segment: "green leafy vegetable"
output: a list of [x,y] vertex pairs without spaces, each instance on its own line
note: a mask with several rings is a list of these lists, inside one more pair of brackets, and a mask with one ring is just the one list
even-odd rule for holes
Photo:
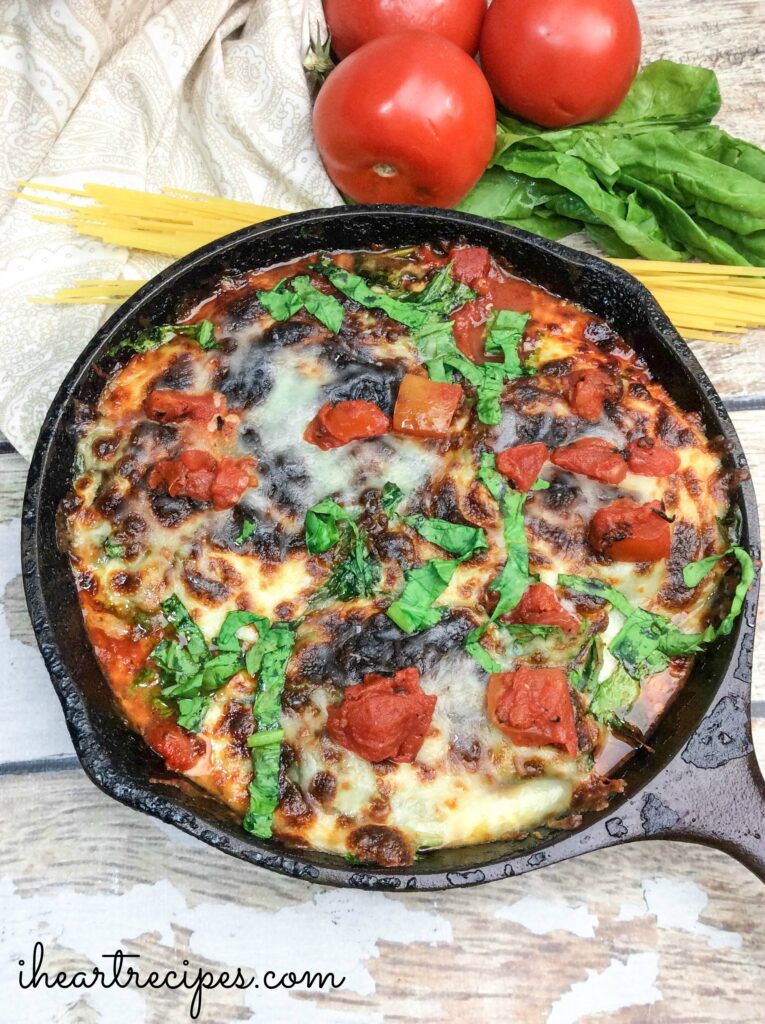
[[487,549],[488,545],[484,531],[478,528],[460,524],[455,524],[445,520],[436,518],[428,518],[420,514],[401,516],[402,521],[414,529],[425,539],[431,543],[453,554],[466,557],[470,556],[478,551]]
[[250,807],[242,823],[245,830],[261,838],[271,838],[273,814],[279,799],[279,772],[282,736],[281,721],[281,701],[287,667],[295,642],[295,628],[294,624],[278,622],[257,643],[262,646],[257,689],[253,705],[253,716],[257,725],[257,732],[248,741],[252,751],[253,779],[250,785]]
[[591,692],[596,683],[602,666],[602,648],[600,639],[596,636],[591,638],[584,648],[584,658],[576,663],[569,672],[569,679],[572,685],[580,692]]
[[557,579],[558,584],[574,591],[606,601],[627,617],[632,613],[632,607],[626,597],[614,588],[599,580],[572,575],[566,575],[560,574]]
[[103,549],[108,558],[116,558],[118,559],[124,557],[125,551],[125,547],[114,540],[111,536],[107,536],[103,543]]
[[276,321],[285,321],[304,308],[334,334],[340,330],[344,316],[343,305],[333,296],[327,295],[314,287],[307,275],[300,275],[290,279],[282,279],[271,291],[258,291],[258,299]]
[[456,280],[452,275],[453,262],[450,262],[431,277],[425,288],[421,292],[411,291],[401,300],[408,303],[416,304],[419,309],[446,317],[452,312],[475,297],[475,292],[468,286]]
[[518,352],[518,348],[530,316],[507,310],[498,310],[494,315],[489,325],[485,347],[487,355],[502,354],[503,362],[498,364],[507,378],[521,377],[524,373]]
[[334,546],[340,539],[339,523],[349,522],[352,518],[349,513],[333,500],[328,498],[315,505],[306,513],[305,524],[306,547],[310,554],[317,554],[325,552]]
[[484,380],[484,370],[465,356],[458,348],[453,336],[454,323],[449,320],[427,323],[413,333],[412,340],[422,355],[431,379],[440,382],[451,382],[452,378],[451,371],[456,371],[477,388]]
[[266,617],[245,611],[233,611],[228,613],[222,624],[219,635],[216,640],[216,647],[219,652],[226,652],[241,653],[241,643],[237,636],[238,631],[245,627],[250,626],[257,630],[259,637],[263,637],[270,627],[269,621]]
[[387,482],[383,487],[381,492],[380,503],[383,510],[389,516],[394,515],[397,508],[403,498],[403,492],[397,485],[391,482]]
[[485,484],[492,496],[498,501],[503,519],[503,533],[507,554],[507,560],[500,574],[489,585],[489,589],[499,594],[499,599],[492,616],[493,621],[514,608],[519,602],[530,582],[528,562],[528,546],[525,530],[523,511],[527,495],[510,489],[505,478],[495,469],[495,455],[485,452],[481,457],[478,479]]
[[413,303],[394,298],[382,291],[376,291],[361,277],[338,267],[331,260],[322,259],[318,268],[336,289],[363,306],[380,309],[392,319],[412,329],[422,328],[432,314]]
[[486,671],[490,673],[496,673],[501,671],[502,667],[489,653],[480,642],[487,630],[490,624],[488,622],[477,627],[467,636],[464,647],[466,652]]
[[596,683],[588,711],[597,719],[605,724],[610,724],[617,712],[623,713],[629,709],[637,699],[640,693],[640,685],[620,663],[606,680]]
[[386,613],[405,633],[412,633],[435,625],[442,619],[445,608],[431,606],[447,588],[456,569],[463,559],[446,560],[442,559],[432,559],[422,567],[409,570],[405,574],[405,586],[398,599],[389,606]]
[[618,111],[603,121],[550,132],[502,115],[499,120],[493,164],[460,208],[556,238],[575,230],[584,230],[610,255],[676,261],[694,256],[719,263],[765,265],[765,152],[708,124],[720,108],[720,92],[715,74],[707,69],[658,60],[642,70]]
[[242,546],[251,535],[255,532],[256,525],[251,519],[244,519],[240,532],[235,541],[236,546]]
[[371,560],[367,553],[366,534],[359,532],[355,524],[350,520],[345,542],[348,549],[347,554],[343,560],[333,568],[329,578],[323,588],[324,592],[343,601],[349,601],[361,597],[369,597],[373,595],[381,577],[381,569],[379,564]]
[[113,356],[123,351],[135,353],[145,353],[153,350],[169,341],[176,336],[181,335],[189,337],[197,341],[201,348],[208,350],[218,348],[214,338],[214,324],[208,320],[204,320],[197,323],[177,325],[161,325],[146,329],[120,342],[109,350],[108,355]]

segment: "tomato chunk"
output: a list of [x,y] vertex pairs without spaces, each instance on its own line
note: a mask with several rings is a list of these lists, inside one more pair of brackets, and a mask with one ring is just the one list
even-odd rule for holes
[[534,746],[553,745],[563,747],[571,757],[577,756],[578,746],[574,713],[566,674],[562,669],[522,667],[514,671],[494,674],[490,678],[487,693],[488,712],[493,724],[518,746]]
[[207,392],[200,395],[194,395],[170,389],[158,389],[151,392],[144,401],[144,409],[149,418],[161,422],[175,422],[186,419],[202,422],[208,422],[216,415],[225,416],[227,409],[227,403],[224,395],[214,392]]
[[162,723],[151,728],[146,738],[148,745],[164,758],[168,768],[175,771],[186,771],[192,767],[204,753],[206,749],[205,742],[199,737],[175,725]]
[[551,461],[560,468],[609,484],[619,484],[627,474],[627,466],[623,453],[608,442],[600,438],[584,437],[555,451],[551,457]]
[[330,402],[325,403],[307,427],[303,436],[306,441],[324,450],[328,450],[341,447],[355,440],[364,440],[382,436],[390,430],[390,418],[374,403],[362,400],[339,401],[335,406]]
[[517,490],[526,492],[532,487],[537,478],[542,467],[549,455],[549,449],[543,443],[532,443],[519,445],[509,448],[498,454],[496,458],[496,466],[498,470],[510,479]]
[[463,394],[461,385],[435,382],[426,377],[407,373],[402,380],[399,390],[393,416],[393,427],[395,432],[426,438],[439,438],[447,436],[453,418]]
[[484,278],[488,275],[490,267],[490,257],[488,249],[483,247],[464,247],[453,249],[450,254],[453,263],[451,274],[454,279],[469,286],[473,286],[477,281]]
[[169,495],[173,497],[184,496],[198,501],[211,502],[216,510],[233,507],[249,487],[257,483],[254,461],[249,456],[238,459],[225,457],[219,461],[206,451],[191,449],[182,453],[178,458],[159,462],[151,471],[147,481],[150,488],[155,489],[164,484]]
[[480,365],[486,361],[485,348],[487,329],[487,324],[490,314],[491,305],[490,300],[480,297],[466,303],[452,314],[455,342],[459,350],[472,361]]
[[574,371],[565,377],[565,394],[574,412],[579,416],[589,422],[595,422],[600,418],[605,401],[616,401],[621,396],[623,388],[621,382],[602,369],[592,368],[591,369]]
[[346,688],[342,703],[328,708],[327,732],[334,742],[372,763],[390,760],[400,763],[410,763],[414,761],[423,743],[432,719],[437,697],[424,694],[420,687],[418,670],[413,666],[396,672],[392,677],[372,673],[365,675],[361,684]]
[[652,562],[668,557],[671,549],[671,537],[669,524],[662,514],[662,506],[657,500],[641,506],[629,499],[620,499],[597,511],[591,521],[589,531],[590,543],[595,550],[617,561],[632,562]]
[[642,438],[631,443],[627,450],[627,464],[630,471],[639,475],[662,477],[672,475],[680,468],[680,459],[676,452],[648,438]]
[[546,584],[540,582],[529,587],[526,591],[510,617],[510,622],[522,624],[547,625],[561,628],[565,632],[572,635],[579,631],[580,621],[575,615],[565,609],[560,603],[553,589]]

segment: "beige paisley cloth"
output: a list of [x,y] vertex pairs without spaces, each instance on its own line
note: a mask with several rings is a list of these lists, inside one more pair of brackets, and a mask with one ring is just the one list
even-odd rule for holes
[[150,190],[171,186],[294,210],[337,205],[341,199],[325,174],[313,144],[310,122],[310,93],[301,64],[312,27],[323,23],[319,0],[0,0],[0,409],[0,430],[24,456],[30,457],[48,405],[75,358],[114,307],[30,305],[29,296],[44,296],[79,279],[150,276],[171,261],[81,238],[65,226],[33,220],[34,208],[8,196],[20,178],[77,188],[87,181]]

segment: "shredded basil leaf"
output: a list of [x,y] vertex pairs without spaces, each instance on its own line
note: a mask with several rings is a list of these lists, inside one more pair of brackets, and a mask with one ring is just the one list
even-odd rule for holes
[[232,611],[227,614],[221,627],[220,632],[216,640],[216,647],[219,652],[226,652],[241,653],[241,643],[236,634],[241,629],[247,626],[252,626],[257,630],[259,637],[263,637],[270,627],[269,621],[266,617],[246,611]]
[[114,540],[111,536],[107,536],[103,543],[103,549],[108,558],[123,558],[125,553],[125,547]]
[[640,693],[640,686],[638,681],[631,677],[623,665],[618,663],[613,673],[605,680],[596,684],[588,710],[595,718],[605,724],[609,724],[617,712],[625,712],[634,704]]
[[467,636],[464,647],[465,651],[486,671],[490,673],[496,673],[502,671],[502,667],[485,649],[480,642],[490,624],[488,622],[477,627]]
[[452,275],[453,260],[432,276],[423,290],[419,292],[411,291],[401,300],[415,305],[419,308],[438,315],[446,316],[475,297],[475,292],[468,286],[456,280]]
[[455,524],[445,520],[436,518],[428,518],[420,514],[401,516],[402,521],[414,529],[427,541],[453,554],[461,556],[469,556],[480,550],[486,550],[488,545],[484,531],[478,528],[460,524]]
[[584,658],[572,667],[569,673],[570,682],[579,692],[591,692],[596,684],[602,665],[602,645],[599,637],[593,636],[584,648],[585,653]]
[[445,560],[441,559],[432,559],[422,567],[409,570],[405,573],[405,586],[398,599],[389,606],[386,613],[405,633],[412,633],[436,625],[442,618],[445,608],[432,606],[434,602],[447,588],[456,569],[464,559]]
[[340,538],[340,530],[338,524],[352,521],[351,515],[332,499],[327,498],[315,505],[305,515],[305,529],[306,547],[310,554],[321,554],[336,545]]
[[307,275],[300,275],[290,279],[282,279],[272,290],[258,292],[258,299],[275,321],[285,321],[304,308],[335,335],[341,328],[344,316],[344,307],[334,296],[326,295],[314,286]]
[[506,378],[516,378],[524,375],[524,369],[521,363],[518,349],[530,316],[509,310],[498,310],[494,315],[489,325],[485,347],[485,352],[490,355],[502,353],[504,362],[493,365],[501,366]]
[[348,601],[361,597],[371,597],[374,593],[381,576],[381,569],[378,563],[371,560],[367,553],[366,545],[367,537],[365,533],[360,533],[354,522],[350,520],[344,541],[349,551],[343,561],[334,567],[323,589],[325,593],[342,601]]
[[387,482],[382,489],[380,499],[380,504],[384,512],[389,516],[394,515],[398,506],[401,502],[403,498],[403,492],[397,485],[391,482]]
[[454,323],[450,320],[444,321],[429,321],[412,333],[412,340],[422,356],[431,379],[443,383],[449,383],[453,380],[451,371],[456,371],[478,389],[484,378],[484,370],[465,356],[458,348],[453,336]]
[[278,622],[257,642],[263,646],[256,693],[253,705],[253,715],[258,728],[250,742],[252,752],[253,778],[249,788],[250,806],[243,822],[245,830],[260,838],[271,838],[273,814],[279,801],[279,773],[281,749],[281,727],[281,701],[287,667],[295,642],[295,624]]
[[245,519],[243,522],[242,527],[239,534],[235,540],[235,544],[238,546],[242,546],[251,535],[255,532],[256,525],[251,519]]
[[214,338],[214,324],[208,320],[204,320],[197,323],[177,325],[160,325],[146,329],[120,342],[109,350],[108,355],[113,356],[125,351],[136,353],[143,353],[151,351],[159,347],[178,335],[186,336],[196,340],[200,347],[206,350],[218,348]]
[[331,260],[321,259],[318,268],[336,289],[366,308],[379,308],[392,319],[412,329],[418,329],[424,325],[431,314],[426,310],[422,310],[415,304],[391,297],[385,293],[376,291],[361,277],[336,266]]
[[501,408],[499,400],[503,390],[505,381],[505,373],[500,363],[486,363],[481,367],[482,377],[477,390],[477,403],[476,410],[478,418],[482,423],[489,425],[498,425],[502,420]]
[[593,578],[587,578],[574,575],[558,575],[558,584],[574,591],[605,600],[627,617],[632,614],[632,607],[627,599],[616,589],[601,581]]

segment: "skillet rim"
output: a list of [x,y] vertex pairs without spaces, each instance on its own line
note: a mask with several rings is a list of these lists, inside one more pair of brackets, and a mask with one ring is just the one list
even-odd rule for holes
[[[56,433],[67,412],[77,385],[85,378],[98,355],[142,307],[181,282],[184,276],[213,258],[232,253],[243,243],[337,219],[405,217],[430,222],[437,238],[439,225],[447,221],[450,233],[462,226],[468,238],[472,227],[504,237],[506,244],[516,240],[572,271],[593,271],[606,284],[634,294],[638,310],[644,315],[646,331],[691,382],[705,417],[724,437],[737,466],[747,471],[747,460],[725,406],[703,369],[649,291],[629,273],[598,257],[474,215],[436,208],[379,205],[330,208],[287,215],[228,234],[174,262],[144,285],[108,318],[77,358],[61,384],[46,414],[30,465],[22,514],[22,568],[25,592],[37,642],[62,707],[78,758],[87,774],[97,786],[122,803],[164,821],[240,859],[292,876],[327,884],[362,888],[405,889],[438,889],[477,884],[573,857],[585,851],[636,839],[594,834],[598,822],[641,794],[644,789],[670,771],[682,748],[664,765],[657,765],[633,791],[613,798],[606,810],[589,816],[587,823],[548,842],[530,844],[525,851],[479,862],[481,866],[464,870],[427,869],[427,859],[409,868],[391,869],[343,864],[338,856],[297,850],[260,841],[221,822],[213,823],[154,788],[149,780],[126,780],[111,762],[110,751],[99,738],[84,695],[64,664],[60,645],[46,606],[46,582],[40,575],[38,557],[38,501],[56,445]],[[748,621],[756,607],[759,574],[729,641],[730,655],[685,741],[689,740],[717,700],[741,654]],[[751,477],[740,483],[737,503],[742,512],[747,547],[755,557],[760,552],[757,509]],[[481,844],[468,848],[477,853],[495,844]]]

